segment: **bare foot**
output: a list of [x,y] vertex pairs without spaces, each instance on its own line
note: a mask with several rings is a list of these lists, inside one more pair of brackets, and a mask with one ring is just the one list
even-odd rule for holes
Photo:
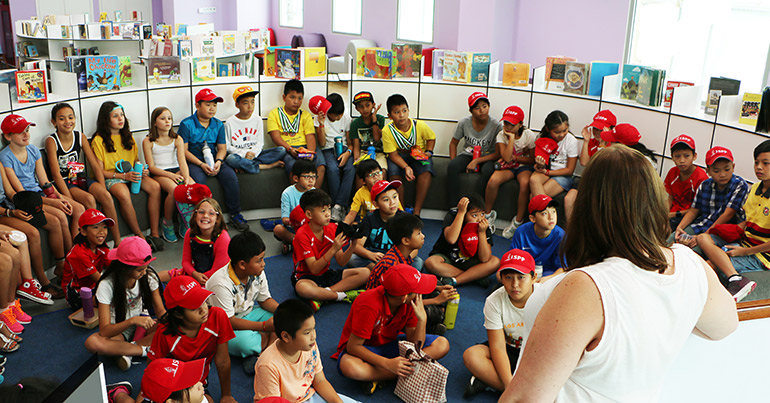
[[259,167],[261,170],[264,169],[269,169],[277,167],[282,167],[285,165],[284,161],[279,161],[269,164],[260,164]]

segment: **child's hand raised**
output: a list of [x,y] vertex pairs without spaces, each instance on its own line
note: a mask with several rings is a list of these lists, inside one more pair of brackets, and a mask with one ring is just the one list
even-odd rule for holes
[[478,232],[481,235],[486,234],[487,229],[490,227],[489,223],[486,217],[481,217],[483,218],[479,221]]
[[422,296],[421,294],[416,294],[416,296],[410,303],[418,320],[423,322],[427,321],[427,314],[424,307]]
[[469,203],[469,198],[465,197],[462,197],[459,201],[457,206],[458,214],[458,215],[462,214],[463,215],[467,212],[467,208]]
[[372,112],[373,115],[376,115],[380,109],[382,105],[381,103],[375,106]]
[[348,238],[343,234],[345,233],[340,233],[336,235],[333,245],[334,250],[339,250],[348,242]]

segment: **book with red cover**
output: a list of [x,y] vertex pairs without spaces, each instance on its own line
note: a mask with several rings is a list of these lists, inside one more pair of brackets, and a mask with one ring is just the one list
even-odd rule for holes
[[667,108],[671,107],[673,96],[674,88],[690,86],[694,86],[694,83],[690,82],[676,81],[668,81],[666,85],[664,96],[664,100],[663,105]]

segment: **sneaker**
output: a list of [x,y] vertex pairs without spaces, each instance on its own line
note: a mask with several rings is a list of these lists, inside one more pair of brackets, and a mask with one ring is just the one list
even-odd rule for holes
[[120,356],[116,357],[116,363],[119,368],[123,371],[127,371],[131,367],[132,363],[131,357],[127,356],[123,355],[125,356]]
[[446,325],[443,323],[437,323],[426,327],[426,333],[441,336],[445,334],[447,330]]
[[178,241],[173,225],[166,224],[165,218],[161,223],[161,230],[162,236],[164,240],[170,243],[174,243]]
[[230,220],[230,224],[232,224],[237,231],[243,232],[249,230],[249,226],[246,219],[244,218],[242,214],[238,213],[239,214],[231,215]]
[[366,290],[360,289],[358,290],[353,290],[345,291],[346,296],[343,300],[344,302],[353,303],[357,296],[364,292]]
[[164,250],[165,248],[163,240],[159,237],[153,237],[155,236],[148,235],[145,239],[148,244],[153,252],[159,252]]
[[41,286],[39,282],[35,278],[32,283],[50,299],[60,299],[64,298],[64,293],[60,287],[55,284],[54,280],[50,280],[49,284],[45,286]]
[[128,394],[126,395],[131,396],[133,389],[131,383],[127,381],[106,385],[107,395],[109,403],[113,403],[117,394],[122,392]]
[[471,376],[468,385],[467,385],[463,395],[464,398],[467,399],[483,391],[487,388],[487,385],[485,384],[475,376]]
[[321,309],[319,308],[321,307],[323,302],[315,300],[310,300],[309,303],[310,306],[314,312],[316,312]]
[[485,217],[489,223],[489,227],[491,232],[494,234],[496,230],[496,228],[495,223],[497,218],[497,214],[496,210],[491,210],[490,214],[485,214]]
[[751,293],[756,287],[756,283],[744,277],[741,277],[741,280],[729,281],[728,280],[727,289],[734,298],[736,303],[739,302]]
[[242,363],[243,369],[246,374],[252,377],[255,373],[255,366],[258,359],[258,355],[253,355],[244,358]]
[[511,224],[503,230],[502,235],[504,238],[508,239],[512,239],[513,236],[518,226],[522,225],[524,223],[518,222],[517,222],[515,218],[511,220]]
[[30,324],[32,319],[30,315],[26,314],[21,308],[20,304],[19,299],[16,299],[13,304],[8,307],[13,313],[17,321],[23,325]]
[[4,366],[6,364],[7,360],[7,359],[4,355],[0,354],[0,366]]
[[0,313],[0,319],[8,328],[12,333],[17,334],[21,333],[25,329],[17,320],[12,310],[9,308]]
[[331,215],[331,219],[336,222],[341,222],[344,220],[345,212],[344,207],[338,204],[335,204],[332,208]]
[[23,280],[21,284],[17,287],[16,294],[17,296],[26,298],[30,300],[41,304],[48,305],[52,305],[53,301],[50,296],[46,296],[39,288],[34,285],[33,280]]
[[260,219],[260,224],[265,231],[267,232],[271,232],[273,231],[275,226],[277,225],[275,220],[265,219]]
[[366,381],[361,383],[361,386],[365,395],[369,396],[373,395],[376,391],[378,389],[383,388],[381,387],[379,381]]
[[451,286],[456,288],[457,284],[455,279],[451,277],[437,276],[437,285],[451,285]]

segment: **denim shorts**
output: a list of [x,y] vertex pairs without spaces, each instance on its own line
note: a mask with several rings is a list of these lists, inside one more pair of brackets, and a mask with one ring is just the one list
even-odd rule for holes
[[534,172],[534,167],[531,165],[521,165],[518,167],[514,168],[510,168],[509,170],[514,173],[515,177],[516,176],[522,172]]
[[119,183],[123,183],[127,185],[132,183],[126,180],[115,178],[111,178],[109,179],[105,179],[105,183],[107,190],[110,190],[112,186]]
[[573,175],[566,175],[562,176],[553,176],[549,178],[553,180],[557,183],[562,187],[564,191],[568,191],[571,187],[572,184],[574,180],[572,176]]
[[[731,262],[735,269],[739,273],[768,270],[755,254],[751,255],[730,257]],[[743,246],[738,242],[728,243],[718,236],[711,234],[711,237],[715,244],[717,246],[721,248],[727,245],[736,246]]]

